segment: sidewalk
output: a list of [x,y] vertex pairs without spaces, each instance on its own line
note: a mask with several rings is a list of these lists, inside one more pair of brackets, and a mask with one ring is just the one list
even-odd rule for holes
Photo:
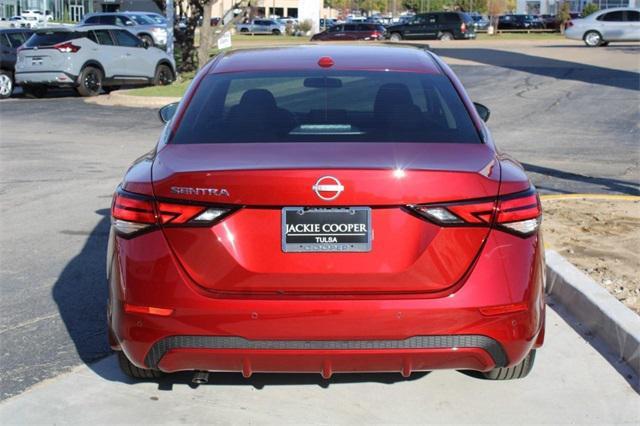
[[181,374],[159,382],[133,383],[120,374],[114,355],[88,367],[83,365],[73,372],[42,383],[22,394],[0,404],[0,423],[7,424],[204,423],[228,424],[235,423],[467,423],[515,424],[548,423],[608,424],[640,422],[640,398],[621,374],[581,337],[552,309],[548,309],[546,344],[537,354],[536,364],[530,376],[522,380],[503,382],[483,381],[455,371],[438,371],[404,380],[399,374],[355,375],[336,375],[327,383],[318,375],[275,375],[257,374],[245,381],[240,374],[212,374],[209,384],[192,388],[190,374]]

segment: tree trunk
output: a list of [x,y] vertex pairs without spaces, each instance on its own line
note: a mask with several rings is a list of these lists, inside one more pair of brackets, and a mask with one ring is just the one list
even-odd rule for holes
[[209,1],[204,5],[203,16],[203,20],[202,25],[200,28],[200,40],[198,50],[198,67],[201,68],[208,62],[210,58],[211,40],[212,33],[211,18],[211,5]]

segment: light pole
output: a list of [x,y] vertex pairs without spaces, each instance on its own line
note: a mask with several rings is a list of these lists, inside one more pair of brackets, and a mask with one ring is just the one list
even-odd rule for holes
[[174,0],[167,0],[166,10],[167,24],[167,42],[166,51],[169,56],[173,61],[174,55],[174,4]]

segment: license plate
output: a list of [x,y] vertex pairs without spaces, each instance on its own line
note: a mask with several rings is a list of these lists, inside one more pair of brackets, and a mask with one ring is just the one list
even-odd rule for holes
[[315,208],[287,207],[282,209],[282,251],[287,252],[367,252],[371,250],[371,209],[367,207],[339,208]]
[[32,59],[32,65],[42,65],[43,63],[43,59],[39,57],[35,57],[33,58]]

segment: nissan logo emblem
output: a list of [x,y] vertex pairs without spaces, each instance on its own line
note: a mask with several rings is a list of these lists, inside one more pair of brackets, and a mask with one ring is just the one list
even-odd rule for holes
[[335,199],[344,191],[344,187],[335,177],[329,176],[323,176],[314,184],[312,188],[319,198],[326,201],[331,201]]

